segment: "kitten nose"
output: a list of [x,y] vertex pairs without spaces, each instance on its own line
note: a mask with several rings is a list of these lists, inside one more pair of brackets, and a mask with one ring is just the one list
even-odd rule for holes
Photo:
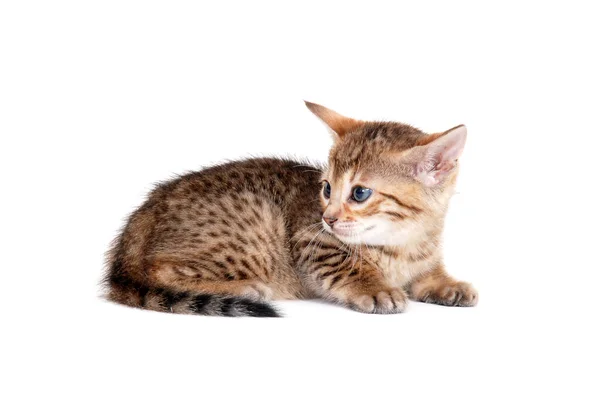
[[323,216],[323,220],[331,227],[333,227],[334,224],[338,219],[334,217],[331,217]]

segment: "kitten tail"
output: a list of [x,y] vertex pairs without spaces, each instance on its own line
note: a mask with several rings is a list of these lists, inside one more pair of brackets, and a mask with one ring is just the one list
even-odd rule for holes
[[236,317],[244,316],[255,317],[280,317],[279,312],[271,305],[265,302],[257,301],[242,297],[225,295],[185,292],[178,292],[162,288],[151,288],[140,286],[117,286],[113,283],[108,294],[110,300],[123,304],[144,309],[170,313]]

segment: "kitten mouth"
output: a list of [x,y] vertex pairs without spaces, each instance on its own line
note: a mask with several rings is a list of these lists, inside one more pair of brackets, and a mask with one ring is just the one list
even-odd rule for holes
[[332,231],[337,236],[343,237],[347,238],[359,235],[374,228],[376,226],[374,225],[361,229],[337,229],[334,227]]

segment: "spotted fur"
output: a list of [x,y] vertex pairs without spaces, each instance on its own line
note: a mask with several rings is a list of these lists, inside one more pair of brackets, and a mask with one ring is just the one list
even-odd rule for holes
[[[231,162],[191,173],[157,186],[143,205],[130,216],[121,234],[117,237],[108,253],[105,283],[108,299],[125,305],[165,312],[228,316],[278,316],[278,312],[266,301],[276,299],[323,298],[366,313],[397,313],[405,310],[408,298],[445,305],[472,306],[477,302],[477,292],[468,284],[454,280],[445,273],[440,246],[444,218],[457,175],[456,159],[464,143],[462,128],[428,136],[416,128],[397,123],[365,122],[344,117],[322,106],[307,103],[308,107],[330,127],[335,139],[327,167],[293,160],[262,158]],[[349,200],[347,190],[357,183],[374,190],[372,196],[362,204]],[[331,182],[332,197],[326,200],[322,191],[323,181]],[[333,227],[324,223],[323,215],[336,215]]]

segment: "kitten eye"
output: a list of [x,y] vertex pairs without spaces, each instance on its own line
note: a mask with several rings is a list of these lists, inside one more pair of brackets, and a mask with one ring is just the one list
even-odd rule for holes
[[329,199],[331,195],[331,187],[329,182],[325,181],[324,183],[323,190],[323,196],[326,198],[324,199]]
[[352,194],[352,199],[358,202],[363,202],[368,199],[371,195],[373,191],[370,189],[358,186],[354,188]]

